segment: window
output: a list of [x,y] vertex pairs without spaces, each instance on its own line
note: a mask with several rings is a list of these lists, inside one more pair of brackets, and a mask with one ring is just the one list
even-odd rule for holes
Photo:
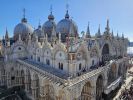
[[81,70],[82,66],[81,62],[79,65],[79,70]]
[[94,65],[94,60],[92,60],[92,65]]
[[49,65],[50,65],[50,63],[49,59],[46,59],[46,64]]
[[40,62],[40,57],[39,58],[38,56],[37,61]]
[[59,63],[58,66],[59,64],[59,69],[63,70],[63,63]]
[[18,50],[21,50],[21,47],[19,47]]
[[33,56],[31,54],[31,59],[33,59]]
[[62,56],[61,52],[60,54],[60,58]]

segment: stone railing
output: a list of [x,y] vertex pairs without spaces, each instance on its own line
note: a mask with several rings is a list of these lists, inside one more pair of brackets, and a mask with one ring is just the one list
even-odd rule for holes
[[43,70],[36,66],[30,64],[22,60],[17,60],[18,62],[24,65],[26,66],[24,67],[29,67],[31,69],[36,72],[38,72],[39,75],[40,73],[40,75],[45,77],[51,81],[53,81],[55,83],[60,84],[58,85],[66,84],[66,80],[55,75],[44,70]]
[[122,78],[120,77],[118,78],[108,86],[107,87],[104,91],[105,94],[107,94],[111,92],[111,91],[116,89],[116,86],[117,88],[119,84],[122,80]]

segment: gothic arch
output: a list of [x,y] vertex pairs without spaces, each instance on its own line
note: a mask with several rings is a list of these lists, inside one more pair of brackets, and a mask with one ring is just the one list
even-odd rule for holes
[[117,76],[117,67],[116,63],[113,63],[110,67],[109,71],[108,72],[108,85],[111,85],[109,84],[116,80]]
[[86,62],[88,59],[88,48],[83,44],[82,44],[77,48],[77,52],[76,55],[79,55],[77,54],[81,52],[83,54],[82,57]]
[[34,73],[33,75],[32,86],[32,94],[35,99],[39,100],[40,89],[39,80],[38,74]]
[[59,91],[58,95],[59,93],[58,99],[61,100],[67,100],[67,98],[65,92],[63,90],[59,90]]
[[118,69],[118,76],[121,76],[123,73],[123,67],[122,63],[120,63]]
[[16,80],[15,79],[15,71],[13,67],[12,66],[10,72],[11,70],[11,77],[10,75],[11,81],[11,86],[13,86],[14,85]]
[[96,100],[101,100],[102,98],[103,88],[104,88],[103,84],[104,80],[103,82],[103,76],[101,75],[99,75],[96,82]]
[[91,100],[92,98],[92,92],[91,94],[92,90],[92,87],[90,82],[89,81],[83,86],[81,94],[81,100]]
[[26,69],[25,82],[25,88],[30,94],[31,92],[31,74],[29,69]]
[[102,61],[108,60],[109,54],[110,54],[109,45],[108,43],[105,43],[103,46],[101,54],[102,56]]
[[44,100],[54,100],[55,98],[55,94],[53,85],[49,83],[46,83],[44,86]]

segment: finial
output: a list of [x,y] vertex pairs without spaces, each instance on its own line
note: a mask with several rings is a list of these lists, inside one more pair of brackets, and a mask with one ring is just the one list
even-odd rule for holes
[[124,39],[124,34],[122,32],[122,39]]
[[40,20],[39,18],[38,28],[41,28],[41,25]]
[[67,3],[66,5],[66,13],[65,18],[69,18],[68,9],[69,9],[69,5]]
[[68,2],[66,5],[66,10],[68,13],[69,6]]
[[25,18],[25,7],[23,10],[23,18]]
[[90,22],[88,22],[88,25],[86,35],[87,38],[91,37],[90,34],[90,30],[89,26]]
[[25,7],[23,10],[23,17],[21,21],[21,22],[25,22],[26,24],[27,20],[25,17]]
[[50,9],[50,15],[48,15],[48,19],[50,20],[54,20],[54,17],[52,13],[53,12],[53,8],[51,4]]
[[8,41],[9,37],[7,27],[6,26],[6,30],[5,39],[7,39]]
[[107,23],[106,28],[105,28],[107,33],[109,33],[110,30],[109,25],[109,19],[107,19]]
[[101,36],[100,25],[99,23],[98,31],[97,34],[96,34],[99,39]]
[[112,30],[112,37],[114,37],[113,28]]
[[52,15],[53,9],[52,4],[50,7],[50,12]]
[[100,31],[100,25],[99,23],[98,33],[102,33]]
[[119,35],[117,30],[117,39],[119,39]]

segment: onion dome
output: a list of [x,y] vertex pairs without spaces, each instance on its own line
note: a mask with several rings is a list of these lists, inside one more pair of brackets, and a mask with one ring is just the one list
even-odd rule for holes
[[48,21],[47,21],[43,24],[42,29],[45,35],[46,33],[49,39],[50,37],[51,39],[53,27],[56,28],[56,23],[54,21],[54,17],[52,13],[52,11],[48,17]]
[[75,36],[78,35],[78,28],[76,24],[73,20],[69,19],[69,18],[68,9],[65,15],[65,19],[63,19],[60,21],[58,23],[56,29],[58,34],[60,31],[61,35],[61,39],[63,43],[64,42],[66,41],[66,37],[67,37],[69,33],[70,35],[69,31],[70,33],[70,27],[72,27],[73,34],[72,32],[71,35],[71,36]]
[[15,41],[18,40],[19,36],[19,33],[21,35],[21,39],[24,41],[26,41],[28,37],[28,35],[33,33],[33,29],[31,25],[27,23],[27,19],[25,17],[25,13],[24,11],[24,16],[21,21],[21,23],[17,24],[14,29],[14,39]]
[[40,24],[39,24],[37,29],[34,30],[34,31],[32,36],[35,40],[36,36],[39,38],[40,41],[40,38],[44,38],[44,35],[45,37],[43,30],[42,32],[42,28]]

